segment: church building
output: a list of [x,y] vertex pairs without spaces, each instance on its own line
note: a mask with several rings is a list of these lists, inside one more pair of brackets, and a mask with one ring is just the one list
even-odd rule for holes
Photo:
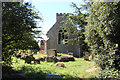
[[61,26],[64,24],[64,20],[68,18],[61,17],[63,16],[67,16],[68,14],[57,13],[56,16],[56,21],[54,25],[50,28],[46,35],[47,35],[48,38],[47,43],[47,50],[51,49],[55,49],[60,53],[66,53],[66,54],[70,52],[73,53],[73,56],[78,57],[80,57],[80,46],[77,44],[72,45],[68,46],[68,45],[64,43],[70,38],[66,35],[65,36],[65,32],[68,32]]

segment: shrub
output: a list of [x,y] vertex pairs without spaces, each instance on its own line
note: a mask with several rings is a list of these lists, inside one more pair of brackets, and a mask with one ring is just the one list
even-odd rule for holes
[[98,66],[99,66],[104,70],[106,68],[111,68],[109,69],[114,68],[118,70],[119,70],[120,66],[120,64],[119,59],[120,59],[119,55],[113,54],[111,53],[107,53],[109,54],[100,54],[100,56],[97,56],[99,57],[95,59],[96,62]]
[[28,55],[26,54],[24,54],[22,53],[20,58],[25,60]]
[[111,79],[110,78],[117,80],[115,79],[120,79],[120,75],[119,71],[114,68],[110,69],[106,68],[105,70],[100,71],[99,76],[99,78]]
[[89,60],[89,56],[84,56],[84,60]]
[[111,53],[107,53],[109,54],[104,55],[106,54],[102,55],[102,53],[96,60],[97,65],[101,67],[101,70],[99,74],[100,74],[99,77],[100,78],[119,78],[120,80],[120,75],[119,77],[120,73],[119,70],[120,72],[119,66],[120,68],[120,62],[117,60],[119,60],[119,56],[115,54]]
[[15,56],[18,58],[20,58],[22,54],[23,53],[19,53]]
[[32,60],[33,61],[36,59],[32,56],[26,56],[25,60],[25,64],[26,63],[30,64]]
[[56,59],[58,58],[54,56],[52,57],[46,57],[46,61],[49,62],[58,62],[60,60]]
[[40,62],[39,58],[35,59],[34,58],[34,63],[36,63],[40,64]]
[[52,57],[47,57],[46,60],[48,62],[53,62],[54,60],[54,58]]

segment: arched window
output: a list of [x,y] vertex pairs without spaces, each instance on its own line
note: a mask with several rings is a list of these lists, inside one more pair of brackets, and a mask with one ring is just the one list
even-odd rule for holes
[[64,34],[66,33],[64,32],[68,32],[66,30],[62,29],[60,31],[59,29],[58,38],[58,44],[66,44],[64,43],[68,40],[68,36]]

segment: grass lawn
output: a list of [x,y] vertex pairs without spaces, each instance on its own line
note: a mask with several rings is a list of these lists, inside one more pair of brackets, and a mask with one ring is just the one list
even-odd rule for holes
[[[13,69],[20,71],[18,72],[25,75],[27,79],[28,77],[29,79],[30,80],[38,80],[39,78],[44,80],[47,74],[56,74],[61,75],[63,79],[70,80],[80,80],[82,78],[93,78],[98,75],[99,70],[88,72],[86,72],[86,70],[91,69],[96,67],[94,61],[86,61],[82,58],[75,58],[75,61],[65,62],[63,63],[65,63],[65,67],[56,67],[54,62],[45,62],[47,61],[43,62],[41,60],[40,64],[35,64],[33,63],[29,64],[25,63],[25,61],[21,59],[14,57],[13,58],[13,63],[12,65]],[[38,57],[47,56],[44,54],[38,54],[33,56],[37,58]],[[60,54],[63,55],[65,54]]]

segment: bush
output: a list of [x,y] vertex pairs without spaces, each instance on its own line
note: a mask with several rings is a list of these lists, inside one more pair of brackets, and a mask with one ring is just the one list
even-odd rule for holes
[[84,56],[84,60],[89,60],[89,56]]
[[34,58],[34,63],[36,63],[40,64],[40,62],[39,58],[35,59]]
[[23,53],[19,53],[15,56],[18,58],[20,58],[22,54]]
[[28,55],[26,54],[24,54],[22,53],[20,58],[25,60]]
[[99,78],[111,79],[110,78],[117,80],[115,79],[120,79],[120,72],[114,68],[110,69],[106,68],[105,70],[100,71],[99,76]]
[[58,62],[60,60],[56,59],[58,58],[54,56],[52,57],[47,57],[46,60],[48,62]]
[[98,56],[99,57],[95,59],[96,62],[98,66],[100,66],[102,69],[103,70],[107,68],[111,68],[109,69],[114,68],[116,68],[114,69],[119,70],[120,68],[120,60],[119,62],[120,58],[119,55],[114,54],[110,53],[106,54],[101,54]]
[[26,63],[30,64],[32,60],[33,61],[36,59],[32,56],[26,56],[25,60],[25,64]]
[[120,73],[120,68],[119,70],[120,66],[120,63],[119,65],[120,61],[117,60],[119,60],[119,56],[117,55],[115,54],[117,53],[112,54],[114,53],[109,53],[105,55],[106,54],[103,55],[102,53],[97,59],[96,57],[96,61],[97,65],[101,67],[101,70],[99,74],[99,78],[119,78],[120,80],[120,75],[119,77]]

